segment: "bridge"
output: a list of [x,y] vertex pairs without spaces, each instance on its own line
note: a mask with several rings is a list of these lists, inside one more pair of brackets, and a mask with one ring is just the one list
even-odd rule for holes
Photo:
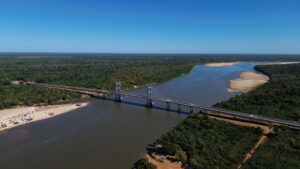
[[145,99],[146,103],[145,106],[149,107],[153,107],[153,101],[160,102],[164,102],[166,105],[166,110],[171,110],[171,104],[177,106],[177,111],[180,112],[182,111],[182,107],[188,107],[191,114],[197,110],[200,112],[205,112],[209,115],[217,116],[227,118],[233,118],[237,120],[242,120],[246,121],[251,122],[261,123],[269,125],[276,125],[278,126],[283,125],[291,127],[300,129],[300,123],[289,121],[274,118],[251,114],[242,112],[234,111],[206,106],[195,104],[178,101],[176,100],[152,96],[152,87],[150,84],[147,88],[147,95],[143,95],[123,92],[121,90],[121,83],[117,82],[115,87],[115,91],[104,90],[92,89],[78,87],[74,87],[61,85],[47,84],[43,83],[27,82],[27,84],[32,85],[43,87],[52,88],[66,91],[70,91],[88,95],[93,96],[104,98],[113,95],[116,102],[123,102],[123,96]]

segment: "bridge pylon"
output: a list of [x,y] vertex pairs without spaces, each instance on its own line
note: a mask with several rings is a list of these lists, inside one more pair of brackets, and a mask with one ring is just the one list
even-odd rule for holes
[[149,107],[153,107],[152,94],[152,85],[148,85],[147,89],[147,93],[146,106]]
[[121,82],[116,82],[115,85],[115,101],[120,102],[122,101],[122,97],[120,93],[121,89]]

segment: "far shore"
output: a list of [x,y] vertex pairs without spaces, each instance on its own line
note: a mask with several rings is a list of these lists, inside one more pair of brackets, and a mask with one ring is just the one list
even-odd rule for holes
[[238,92],[246,93],[251,91],[264,84],[269,81],[270,78],[266,75],[248,71],[241,73],[239,78],[232,80],[229,81],[230,88],[226,90],[231,93]]
[[217,67],[228,66],[232,66],[236,64],[239,64],[241,62],[220,62],[216,63],[211,63],[203,64],[207,67]]
[[90,103],[84,102],[86,103],[75,103],[56,105],[52,105],[36,107],[22,107],[14,108],[10,109],[0,110],[0,131],[3,131],[9,129],[26,124],[46,119],[60,115],[76,109],[81,108],[88,105]]
[[300,62],[271,62],[267,63],[260,63],[256,65],[279,65],[292,64],[296,64],[300,63]]

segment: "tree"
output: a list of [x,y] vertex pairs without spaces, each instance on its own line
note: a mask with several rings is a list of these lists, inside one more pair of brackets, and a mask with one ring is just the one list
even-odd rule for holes
[[183,150],[178,150],[175,155],[175,158],[180,161],[184,163],[187,161],[187,156],[186,152],[182,151]]
[[156,169],[157,167],[153,164],[149,162],[146,158],[142,158],[136,162],[135,163],[133,168],[131,169]]

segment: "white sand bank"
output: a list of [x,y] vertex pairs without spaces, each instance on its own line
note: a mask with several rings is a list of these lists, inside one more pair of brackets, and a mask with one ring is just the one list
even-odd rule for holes
[[0,110],[0,131],[6,130],[12,128],[29,123],[49,118],[68,112],[85,106],[89,104],[87,103],[83,103],[75,104],[77,103],[73,103],[71,104],[53,105],[37,107],[23,107],[10,109]]
[[272,62],[268,63],[261,63],[256,65],[279,65],[292,64],[296,64],[300,63],[300,62]]
[[260,86],[269,81],[269,77],[265,75],[253,72],[242,72],[240,75],[240,77],[234,80],[230,80],[229,82],[230,88],[226,90],[231,93],[236,92],[241,92],[245,93],[253,90]]
[[236,64],[239,64],[241,62],[220,62],[218,63],[209,63],[205,64],[205,66],[210,67],[217,67],[228,66],[232,66]]

